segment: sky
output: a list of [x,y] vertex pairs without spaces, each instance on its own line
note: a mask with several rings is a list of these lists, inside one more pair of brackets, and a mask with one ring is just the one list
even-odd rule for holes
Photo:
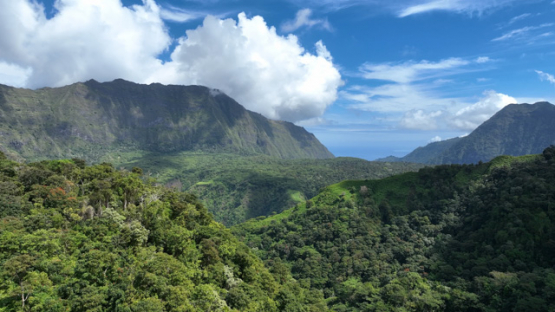
[[262,114],[268,118],[291,121],[313,133],[335,156],[352,156],[370,160],[391,155],[402,157],[417,147],[433,142],[466,135],[506,105],[516,103],[555,102],[555,0],[545,0],[225,0],[0,0],[0,84],[24,88],[57,87],[93,79],[103,82],[120,78],[138,83],[155,83],[186,85],[204,85],[226,93],[248,109]]

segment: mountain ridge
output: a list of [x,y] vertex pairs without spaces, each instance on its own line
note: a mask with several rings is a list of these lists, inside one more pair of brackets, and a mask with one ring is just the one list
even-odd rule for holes
[[555,119],[555,105],[545,101],[532,104],[512,104],[508,105],[478,127],[467,136],[431,143],[423,147],[419,147],[404,157],[399,158],[389,157],[381,159],[379,161],[390,161],[415,162],[427,164],[466,164],[482,162],[486,162],[500,155],[518,156],[541,153],[543,149],[555,143],[555,123],[551,122]]
[[136,149],[158,152],[171,152],[187,150],[224,151],[242,154],[264,154],[283,159],[308,158],[333,158],[332,154],[319,142],[313,134],[289,122],[270,120],[257,113],[249,111],[220,91],[201,86],[164,85],[157,83],[146,85],[137,84],[120,79],[110,82],[100,83],[93,80],[57,88],[44,88],[36,90],[18,89],[0,84],[0,135],[0,149],[14,158],[32,160],[51,158],[81,157],[94,162],[114,150]]

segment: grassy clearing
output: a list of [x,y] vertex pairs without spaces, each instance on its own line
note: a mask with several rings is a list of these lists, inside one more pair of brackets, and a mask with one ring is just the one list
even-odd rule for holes
[[522,163],[526,163],[536,161],[540,155],[534,154],[535,155],[514,156],[502,155],[504,156],[499,156],[490,161],[489,171],[493,170],[494,169],[505,167],[506,168],[511,168],[513,164]]

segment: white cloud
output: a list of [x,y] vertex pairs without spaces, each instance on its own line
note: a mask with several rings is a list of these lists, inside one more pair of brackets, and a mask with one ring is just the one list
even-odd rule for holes
[[354,102],[349,107],[356,110],[386,112],[404,112],[421,109],[423,105],[430,107],[435,107],[435,110],[442,110],[446,106],[450,106],[460,102],[460,99],[446,97],[438,94],[437,89],[447,84],[456,84],[455,80],[440,78],[446,76],[453,75],[483,68],[483,64],[492,61],[487,57],[480,57],[473,60],[467,60],[459,58],[450,58],[436,62],[424,61],[416,62],[412,61],[396,64],[387,63],[377,64],[365,64],[360,67],[360,76],[367,79],[380,80],[394,82],[372,87],[355,86],[341,92],[342,98]]
[[456,100],[454,99],[438,97],[433,90],[430,90],[428,85],[412,84],[386,84],[375,87],[368,87],[356,86],[340,93],[341,97],[354,103],[348,106],[349,108],[363,111],[384,112],[390,113],[393,112],[405,112],[411,110],[417,110],[423,106],[440,108]]
[[210,16],[205,19],[203,25],[194,30],[188,30],[186,37],[180,39],[179,44],[171,56],[172,61],[164,69],[152,75],[151,80],[206,85],[222,90],[247,108],[260,113],[270,118],[297,121],[321,116],[327,107],[333,103],[337,96],[337,88],[342,85],[341,75],[333,65],[331,55],[321,41],[315,45],[316,55],[306,51],[299,45],[297,37],[292,35],[285,37],[277,35],[274,27],[268,27],[262,17],[258,16],[249,19],[244,14],[240,14],[237,22],[231,19],[221,20]]
[[506,33],[499,37],[492,39],[492,41],[502,41],[510,39],[514,39],[525,38],[530,34],[530,32],[555,25],[554,23],[547,23],[537,26],[529,26],[513,30],[507,33]]
[[330,125],[334,123],[330,120],[320,117],[314,117],[314,118],[303,120],[299,122],[296,123],[296,125],[304,127],[313,127],[325,125]]
[[406,17],[411,15],[420,14],[433,11],[450,11],[460,13],[472,14],[474,13],[481,14],[487,10],[494,9],[512,4],[518,2],[529,2],[531,1],[515,0],[441,0],[425,1],[418,0],[414,1],[403,1],[404,7],[399,11],[398,16],[401,17]]
[[533,15],[529,13],[525,13],[520,15],[519,15],[512,18],[508,23],[510,25],[516,22],[527,18]]
[[6,62],[0,62],[0,84],[4,84],[16,87],[24,87],[25,83],[32,72],[32,68],[23,68],[17,65],[5,63]]
[[436,118],[442,115],[444,113],[440,111],[433,112],[431,113],[427,113],[422,110],[413,110],[406,112],[400,122],[400,126],[407,129],[426,130],[433,130],[437,128]]
[[506,6],[530,3],[538,0],[397,0],[393,1],[375,0],[288,0],[300,7],[306,7],[317,8],[323,11],[337,11],[356,6],[364,6],[375,12],[382,11],[392,13],[399,17],[406,17],[412,15],[435,11],[445,11],[463,14],[482,14],[485,12],[501,8]]
[[178,40],[178,45],[171,53],[171,61],[163,63],[158,58],[161,53],[166,52],[174,40],[169,35],[163,20],[183,21],[190,17],[183,11],[162,9],[152,0],[144,0],[142,5],[124,7],[119,0],[59,0],[55,2],[57,13],[47,20],[42,6],[31,0],[0,1],[0,63],[5,73],[1,78],[3,83],[33,88],[48,86],[53,87],[91,79],[108,81],[119,78],[141,83],[156,82],[178,84],[200,84],[221,90],[249,109],[261,113],[267,117],[297,121],[321,116],[326,108],[336,99],[337,89],[342,83],[341,76],[333,64],[331,55],[322,42],[318,42],[312,53],[304,49],[293,34],[286,37],[277,35],[275,28],[267,26],[262,17],[256,16],[250,19],[240,13],[238,20],[207,17],[202,26],[186,32],[186,36]]
[[516,104],[517,100],[514,98],[504,94],[498,93],[492,90],[484,92],[483,97],[478,102],[458,110],[453,116],[449,118],[449,123],[456,128],[463,130],[472,130],[474,129],[494,115],[494,114],[507,105],[512,104]]
[[183,23],[205,17],[208,14],[197,12],[185,10],[174,6],[169,5],[161,8],[160,13],[161,18],[165,20],[179,23]]
[[[387,80],[394,82],[372,87],[354,86],[340,93],[342,98],[352,103],[349,108],[357,110],[383,113],[392,116],[399,116],[397,125],[401,128],[425,130],[444,129],[473,130],[507,104],[518,103],[513,97],[493,91],[486,91],[480,101],[473,103],[464,98],[449,97],[439,91],[447,83],[454,85],[458,84],[456,80],[437,79],[433,80],[428,78],[464,72],[468,66],[478,66],[493,61],[487,57],[480,57],[473,60],[467,60],[453,58],[435,63],[423,61],[419,63],[409,62],[393,66],[389,64],[373,65],[370,71],[363,72],[363,78]],[[368,70],[368,65],[361,70]],[[478,81],[486,81],[484,78]]]
[[552,75],[548,73],[542,72],[544,71],[535,70],[535,71],[539,76],[542,81],[547,81],[553,84],[555,84],[555,76]]
[[459,58],[450,58],[442,60],[438,62],[430,62],[425,60],[418,62],[410,61],[396,64],[388,63],[377,64],[365,63],[359,69],[362,77],[366,79],[372,79],[390,81],[401,83],[410,83],[415,81],[438,77],[459,73],[460,68],[472,64],[483,64],[491,61],[490,57],[479,57],[472,61]]
[[432,138],[432,140],[431,138],[429,142],[431,143],[438,142],[442,141],[442,138],[440,136],[436,136]]
[[372,79],[392,81],[399,83],[408,83],[414,81],[428,78],[438,71],[444,71],[449,69],[456,68],[469,64],[468,61],[458,58],[450,58],[436,63],[425,61],[423,61],[416,63],[412,61],[394,65],[389,63],[381,64],[371,64],[367,63],[361,66],[360,69],[363,77],[367,79]]
[[488,57],[478,57],[475,61],[476,63],[481,64],[490,62],[492,60]]
[[298,11],[294,20],[290,20],[283,23],[281,27],[281,30],[288,33],[293,32],[303,27],[311,28],[314,27],[320,27],[329,31],[333,30],[330,24],[326,19],[311,19],[312,11],[311,9],[306,8]]
[[398,16],[401,17],[405,17],[411,15],[437,10],[448,10],[446,11],[455,10],[460,10],[460,5],[458,1],[442,0],[436,0],[438,1],[433,1],[411,6],[402,10]]
[[119,0],[109,0],[99,1],[61,0],[54,2],[58,13],[51,19],[46,19],[42,6],[26,0],[0,1],[0,61],[17,65],[22,68],[31,68],[32,72],[24,83],[26,87],[60,86],[94,78],[102,81],[120,78],[138,81],[145,72],[154,71],[160,66],[160,62],[156,57],[168,47],[171,40],[166,31],[157,6],[152,0],[146,0],[142,6],[136,5],[129,8],[123,7]]

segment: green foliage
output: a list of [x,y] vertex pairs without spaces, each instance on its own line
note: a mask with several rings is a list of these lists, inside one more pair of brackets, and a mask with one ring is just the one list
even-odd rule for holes
[[417,173],[408,173],[380,180],[346,181],[328,187],[304,204],[272,217],[250,221],[232,228],[233,232],[249,245],[277,275],[289,268],[295,278],[315,291],[322,291],[329,308],[335,311],[550,311],[555,309],[555,252],[555,183],[555,147],[549,147],[543,154],[518,158],[504,157],[489,163],[474,165],[448,165],[422,169]]
[[360,159],[351,158],[287,160],[273,158],[266,156],[240,156],[232,154],[225,154],[181,152],[174,154],[164,154],[141,155],[122,153],[118,155],[118,166],[123,166],[130,169],[135,166],[143,168],[147,175],[151,173],[168,186],[182,189],[197,195],[217,220],[229,226],[260,216],[267,216],[284,211],[316,195],[323,187],[349,179],[376,179],[408,171],[413,171],[424,166],[415,164],[370,162]]
[[[0,165],[0,201],[0,311],[277,311],[282,307],[289,311],[294,307],[316,311],[326,307],[322,297],[315,296],[306,288],[291,279],[289,271],[281,272],[278,281],[256,256],[224,227],[213,220],[211,215],[195,196],[159,186],[149,177],[141,177],[141,170],[119,171],[107,163],[87,167],[83,162],[74,160],[48,161],[23,165],[2,159]],[[287,293],[288,302],[284,302],[283,293]]]

